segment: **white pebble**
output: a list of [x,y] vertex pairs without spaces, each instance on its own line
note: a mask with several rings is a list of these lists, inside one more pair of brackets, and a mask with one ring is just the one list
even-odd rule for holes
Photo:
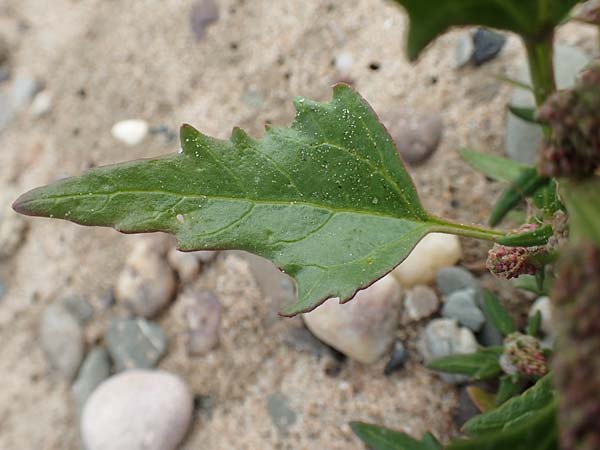
[[43,90],[37,94],[34,98],[30,107],[30,113],[34,118],[38,118],[43,116],[49,113],[52,108],[53,96],[51,92],[47,90]]
[[130,370],[114,376],[106,380],[94,391],[85,405],[81,420],[81,432],[85,448],[89,450],[175,450],[184,438],[191,421],[193,409],[193,401],[188,387],[179,377],[164,371],[152,370]]
[[462,254],[460,242],[457,236],[447,234],[435,233],[431,233],[421,240],[409,255],[392,273],[404,287],[410,287],[420,284],[428,284],[435,280],[438,270],[444,267],[455,265],[460,259]]
[[148,134],[149,126],[146,121],[138,119],[131,119],[118,122],[112,128],[111,133],[114,138],[130,146],[134,146],[142,142]]
[[335,68],[340,74],[347,75],[351,70],[354,62],[354,58],[350,52],[341,52],[335,59]]

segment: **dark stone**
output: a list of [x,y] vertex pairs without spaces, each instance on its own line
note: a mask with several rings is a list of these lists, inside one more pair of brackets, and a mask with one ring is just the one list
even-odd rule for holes
[[408,353],[405,347],[401,341],[396,341],[395,345],[389,360],[384,369],[384,375],[388,376],[397,371],[401,370],[405,365],[408,359]]
[[479,66],[495,58],[500,53],[506,42],[506,36],[484,28],[479,28],[475,33],[473,37],[474,48],[473,59],[475,65]]
[[457,409],[453,412],[453,417],[454,422],[460,429],[469,419],[481,413],[477,407],[472,401],[467,391],[467,388],[463,386],[459,390],[459,403]]

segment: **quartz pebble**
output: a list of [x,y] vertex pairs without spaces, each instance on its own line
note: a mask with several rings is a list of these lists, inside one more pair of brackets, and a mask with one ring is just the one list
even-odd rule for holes
[[302,316],[308,328],[321,340],[349,357],[366,364],[375,362],[386,353],[394,341],[402,304],[401,300],[402,288],[392,276],[387,275],[369,287],[358,292],[351,301],[341,305],[337,298],[330,299],[313,311]]
[[39,336],[41,346],[52,368],[62,375],[65,379],[72,380],[76,374],[84,355],[84,338],[83,331],[77,319],[66,309],[58,304],[52,304],[44,311],[41,322]]
[[76,379],[72,387],[72,391],[76,406],[79,413],[81,412],[86,401],[98,385],[110,376],[110,361],[107,351],[102,347],[99,346],[92,349],[87,355],[82,364]]
[[81,433],[86,450],[176,450],[184,438],[191,422],[193,410],[193,399],[187,384],[176,375],[164,371],[154,370],[132,370],[111,377],[102,383],[92,394],[86,403],[81,418]]
[[[435,359],[456,354],[469,354],[477,351],[478,345],[473,332],[467,328],[458,326],[456,320],[444,318],[431,320],[422,331],[418,340],[417,347],[426,364]],[[466,382],[468,377],[460,375],[447,374],[443,373],[439,376],[447,382],[455,384]]]
[[117,371],[122,371],[130,369],[139,368],[145,369],[154,367],[166,351],[167,343],[166,337],[158,324],[141,319],[119,319],[111,322],[106,330],[105,341],[109,353],[114,363]]
[[352,69],[354,62],[353,55],[349,52],[344,51],[338,54],[335,58],[334,64],[337,72],[343,76],[348,76]]
[[401,264],[391,272],[403,286],[408,288],[420,284],[429,284],[434,280],[438,271],[443,267],[455,265],[461,257],[461,248],[459,238],[453,235],[438,233],[431,233],[424,237]]
[[407,292],[404,302],[405,311],[409,319],[416,321],[423,319],[430,316],[438,310],[440,303],[436,293],[431,287],[420,285],[418,285]]
[[457,320],[459,324],[463,325],[474,331],[479,331],[485,322],[485,317],[483,313],[477,305],[478,292],[473,289],[464,289],[452,293],[446,298],[445,303],[442,309],[442,315],[448,318]]
[[186,330],[184,336],[185,343],[188,354],[194,356],[203,356],[216,347],[219,341],[219,336],[222,312],[222,306],[218,299],[212,292],[206,291],[183,292],[178,301],[182,303],[186,325]]
[[156,315],[171,302],[177,288],[175,275],[161,254],[151,246],[143,242],[134,248],[127,260],[124,268],[119,276],[115,289],[115,300],[130,309],[137,315],[143,317],[150,318]]
[[189,283],[194,280],[200,271],[201,263],[194,253],[182,252],[174,248],[169,251],[167,257],[168,261],[171,266],[177,273],[181,282],[184,283]]
[[39,118],[44,116],[50,112],[52,108],[53,96],[51,92],[47,90],[43,90],[37,94],[34,97],[29,110],[31,115],[35,118]]
[[131,119],[118,122],[114,124],[111,130],[112,136],[117,140],[129,146],[134,146],[140,144],[146,137],[149,131],[149,126],[146,121],[139,119]]

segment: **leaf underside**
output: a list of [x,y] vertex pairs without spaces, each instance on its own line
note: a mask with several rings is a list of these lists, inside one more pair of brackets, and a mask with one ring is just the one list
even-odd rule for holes
[[347,301],[358,291],[387,273],[403,260],[423,236],[436,228],[421,205],[415,187],[398,154],[391,138],[366,101],[347,85],[336,85],[331,102],[319,103],[300,98],[295,101],[297,116],[290,128],[269,128],[260,140],[253,139],[240,129],[234,129],[229,140],[218,140],[204,135],[187,124],[181,128],[182,153],[155,159],[137,161],[93,169],[78,177],[66,179],[28,192],[15,201],[15,209],[24,214],[60,218],[84,225],[108,226],[125,233],[166,232],[175,235],[181,250],[224,249],[245,250],[267,258],[297,281],[298,300],[281,311],[286,316],[311,310],[331,296]]
[[408,36],[408,55],[411,60],[415,60],[426,46],[438,36],[454,26],[480,25],[514,32],[529,40],[541,40],[558,25],[579,0],[421,0],[394,0],[405,8],[410,18],[410,24]]

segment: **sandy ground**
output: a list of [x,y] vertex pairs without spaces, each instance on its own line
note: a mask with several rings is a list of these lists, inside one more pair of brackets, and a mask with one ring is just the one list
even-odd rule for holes
[[[52,114],[36,120],[24,112],[0,136],[0,188],[21,191],[94,166],[177,151],[178,144],[155,134],[138,147],[125,147],[110,136],[110,127],[118,120],[143,117],[154,126],[165,125],[174,131],[185,121],[209,134],[224,138],[236,124],[259,137],[265,121],[284,126],[294,117],[290,97],[300,95],[325,101],[330,95],[332,84],[340,78],[331,64],[335,55],[347,50],[355,57],[350,79],[384,119],[399,114],[442,113],[446,127],[442,144],[432,161],[411,171],[427,206],[435,213],[482,224],[488,215],[490,200],[500,189],[464,166],[455,150],[464,146],[502,155],[504,110],[511,89],[495,80],[494,73],[515,74],[523,52],[513,36],[499,59],[481,68],[453,69],[457,32],[446,35],[414,66],[406,62],[402,48],[405,20],[401,10],[381,0],[328,1],[324,0],[219,0],[221,17],[200,43],[195,41],[187,23],[191,0],[0,0],[0,31],[11,43],[13,72],[32,75],[41,80],[54,96]],[[326,360],[291,349],[283,343],[285,334],[300,322],[278,318],[258,290],[246,263],[234,255],[224,255],[203,274],[200,282],[216,290],[225,307],[221,347],[206,358],[189,359],[183,350],[176,306],[159,319],[171,338],[169,353],[159,366],[183,375],[197,395],[212,395],[216,401],[212,416],[200,413],[183,449],[362,449],[346,424],[353,419],[376,421],[419,435],[428,429],[444,440],[455,433],[449,414],[455,402],[455,392],[415,364],[388,379],[382,376],[384,361],[369,368],[349,362],[336,378],[325,375]],[[71,292],[99,298],[112,286],[134,239],[109,230],[84,228],[69,223],[32,219],[29,233],[18,253],[0,266],[9,289],[0,307],[0,449],[80,449],[75,412],[70,400],[68,384],[50,373],[37,342],[38,319],[46,304]],[[286,436],[279,434],[266,413],[266,397],[274,391],[286,394],[299,417]],[[563,41],[580,45],[591,33],[569,27],[560,34]],[[484,245],[467,244],[467,260],[477,260]],[[376,72],[368,67],[373,61],[381,65]]]

